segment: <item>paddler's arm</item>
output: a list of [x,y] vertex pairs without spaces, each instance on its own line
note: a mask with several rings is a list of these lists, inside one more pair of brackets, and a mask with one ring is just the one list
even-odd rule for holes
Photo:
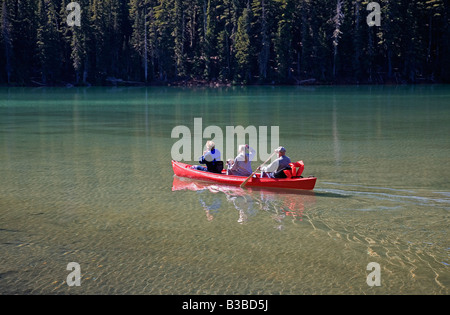
[[262,166],[264,167],[258,168],[258,169],[264,172],[269,173],[275,172],[278,168],[279,164],[279,159],[277,159],[267,166]]

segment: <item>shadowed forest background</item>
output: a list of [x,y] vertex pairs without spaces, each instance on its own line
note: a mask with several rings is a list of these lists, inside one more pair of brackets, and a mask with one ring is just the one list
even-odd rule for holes
[[368,1],[352,0],[109,0],[78,0],[81,10],[81,26],[67,26],[67,0],[1,0],[0,13],[0,85],[96,85],[119,84],[185,84],[189,82],[223,84],[390,84],[450,82],[450,55],[449,2],[445,0],[378,0],[381,7],[381,26],[369,27],[366,21]]

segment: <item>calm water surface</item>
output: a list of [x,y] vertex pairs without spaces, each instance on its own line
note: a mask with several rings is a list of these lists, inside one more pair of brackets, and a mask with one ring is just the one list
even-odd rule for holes
[[[0,293],[69,294],[448,294],[450,285],[450,242],[448,237],[450,201],[450,88],[446,86],[396,87],[261,87],[208,89],[158,88],[0,89]],[[225,130],[226,126],[280,126],[280,144],[286,147],[292,160],[304,160],[305,174],[319,177],[313,193],[285,193],[237,189],[175,178],[171,167],[172,129],[181,124],[193,129],[194,118],[202,118],[203,128],[214,125]],[[80,263],[82,276],[81,287],[69,287],[66,282],[68,262]],[[370,287],[366,281],[370,261],[380,264],[381,286]],[[254,169],[262,162],[254,161]]]

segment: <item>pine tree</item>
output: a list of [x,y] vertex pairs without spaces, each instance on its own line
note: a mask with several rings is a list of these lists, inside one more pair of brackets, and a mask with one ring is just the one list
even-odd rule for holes
[[312,69],[314,52],[313,45],[313,37],[311,29],[311,4],[309,0],[305,0],[301,2],[300,9],[300,18],[301,22],[300,33],[301,40],[300,47],[301,61],[299,62],[300,66],[300,72],[299,74],[301,78],[308,79],[313,76]]
[[38,53],[40,61],[40,71],[43,84],[51,83],[56,83],[60,78],[61,59],[60,48],[60,39],[58,29],[59,23],[57,17],[56,8],[51,0],[40,0],[38,4],[38,20],[37,39]]
[[[361,0],[354,0],[354,7],[355,23],[353,31],[352,30],[353,36],[353,42],[352,49],[354,53],[353,56],[352,67],[353,77],[358,84],[363,77],[362,74],[362,60],[364,52],[363,49],[364,45],[363,44],[363,28],[365,24],[364,19],[365,14],[364,13],[364,7]],[[388,75],[391,76],[391,74]]]
[[[149,5],[149,1],[131,0],[130,5],[130,17],[132,21],[133,31],[131,37],[131,44],[134,50],[137,54],[140,60],[137,67],[139,69],[144,69],[144,74],[143,79],[146,83],[149,79],[149,20],[149,14],[151,9]],[[139,80],[142,78],[139,74]]]
[[217,41],[216,27],[217,29],[216,20],[216,0],[207,0],[206,20],[206,24],[204,50],[205,68],[204,75],[205,79],[209,80],[213,76],[215,75],[215,67],[212,63],[217,53],[216,49]]
[[268,72],[271,49],[271,23],[274,19],[271,15],[271,0],[256,0],[252,2],[252,12],[254,19],[253,26],[252,24],[253,32],[252,45],[258,55],[257,58],[257,65],[260,82],[265,82],[268,78]]
[[278,22],[278,26],[276,35],[274,41],[274,48],[276,55],[277,72],[279,79],[282,83],[286,83],[291,77],[292,55],[292,32],[294,4],[294,0],[281,0],[280,3],[280,13],[281,17]]
[[[129,16],[129,10],[128,1],[118,0],[111,0],[111,12],[112,16],[108,28],[108,36],[111,48],[111,55],[109,71],[113,76],[126,77],[128,73],[123,69],[126,69],[126,58],[128,43],[132,33]],[[147,0],[143,1],[146,3]]]
[[439,51],[439,44],[441,43],[448,46],[449,38],[447,32],[447,36],[443,36],[448,29],[449,25],[448,20],[446,20],[446,16],[448,16],[448,7],[446,11],[444,0],[427,0],[424,4],[424,8],[427,13],[428,22],[427,20],[428,34],[427,33],[428,40],[426,62],[430,72],[430,76],[434,79],[435,75],[439,73],[440,69],[436,67],[440,63],[439,60],[442,56]]
[[[90,18],[89,14],[90,10],[89,5],[89,0],[79,0],[78,2],[81,8],[81,17],[80,26],[76,26],[68,27],[66,21],[62,21],[67,25],[63,27],[69,29],[68,34],[71,34],[70,39],[70,52],[68,58],[70,58],[72,66],[74,72],[73,75],[75,79],[75,84],[80,85],[88,85],[89,75],[91,71],[90,66],[89,57],[92,53],[92,49],[90,44],[94,39],[91,30]],[[68,10],[64,13],[61,13],[67,16]]]
[[438,78],[443,80],[448,83],[450,82],[450,41],[448,40],[450,37],[450,5],[448,1],[443,2],[442,24],[441,41],[438,41],[439,44],[436,45],[436,64],[435,69],[440,69],[440,71],[436,70]]
[[333,79],[336,79],[336,67],[339,41],[342,33],[341,28],[343,21],[344,16],[343,7],[343,0],[337,0],[336,9],[336,14],[333,19],[334,26],[335,28],[332,36],[333,42],[333,46],[334,50],[333,55]]
[[219,79],[223,81],[231,78],[232,73],[231,68],[232,58],[231,54],[232,48],[231,32],[233,27],[231,20],[231,4],[230,0],[225,0],[218,3],[217,8],[219,18],[221,31],[219,31],[217,39],[217,43],[219,63]]
[[244,82],[248,82],[251,80],[250,63],[251,54],[250,39],[250,34],[251,12],[249,5],[243,10],[242,16],[238,20],[238,25],[236,34],[235,39],[235,54],[237,71],[236,74],[236,79]]
[[174,48],[175,70],[175,77],[182,77],[186,76],[186,62],[185,60],[186,58],[184,50],[185,34],[185,14],[182,0],[174,0],[173,17],[174,17],[173,26],[173,30],[172,35],[174,39]]
[[158,66],[159,80],[167,82],[168,78],[174,77],[174,58],[173,60],[174,52],[174,38],[172,33],[173,29],[173,11],[174,5],[173,0],[160,0],[158,5],[155,6],[154,11],[156,31],[155,42],[156,40],[156,57]]
[[222,61],[223,67],[221,71],[221,78],[230,80],[234,79],[239,75],[235,73],[240,70],[236,69],[238,64],[236,61],[236,36],[238,28],[238,24],[242,9],[246,6],[248,0],[222,0],[222,3],[217,6],[220,11],[220,19],[222,26],[222,32],[219,32],[219,40],[218,45],[220,48],[221,53],[219,57]]
[[[387,78],[390,80],[395,80],[398,84],[400,79],[399,76],[398,77],[401,57],[401,45],[400,36],[402,32],[400,3],[398,1],[388,0],[384,0],[382,8],[382,18],[381,29],[382,37],[380,40],[385,57],[385,67],[387,74]],[[363,3],[364,9],[367,3]],[[367,65],[365,68],[368,69]]]
[[73,35],[73,27],[68,26],[67,21],[68,11],[66,10],[68,2],[66,0],[62,0],[62,3],[59,12],[59,30],[61,41],[60,45],[61,47],[61,58],[63,74],[62,75],[62,79],[71,81],[73,79],[70,74],[73,74],[73,66],[71,58],[71,43]]
[[13,52],[11,36],[11,27],[8,10],[7,1],[5,0],[2,5],[1,24],[1,41],[3,45],[4,50],[5,67],[6,77],[6,81],[9,85],[11,83],[12,71],[13,71],[12,64]]

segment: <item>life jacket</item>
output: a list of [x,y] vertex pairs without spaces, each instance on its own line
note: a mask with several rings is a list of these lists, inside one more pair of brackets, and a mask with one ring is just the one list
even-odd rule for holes
[[207,161],[204,156],[201,157],[199,161],[200,164],[206,164],[208,172],[218,173],[221,173],[223,169],[224,165],[223,161],[220,161],[220,151],[215,149],[212,149],[209,156],[214,159],[211,161]]
[[221,173],[223,169],[224,165],[223,161],[216,161],[215,159],[211,162],[209,162],[205,161],[206,167],[207,165],[207,170],[210,172],[217,173]]
[[297,161],[297,162],[289,164],[290,168],[291,169],[286,169],[283,171],[287,177],[288,178],[296,177],[300,177],[304,170],[304,162],[302,161]]

